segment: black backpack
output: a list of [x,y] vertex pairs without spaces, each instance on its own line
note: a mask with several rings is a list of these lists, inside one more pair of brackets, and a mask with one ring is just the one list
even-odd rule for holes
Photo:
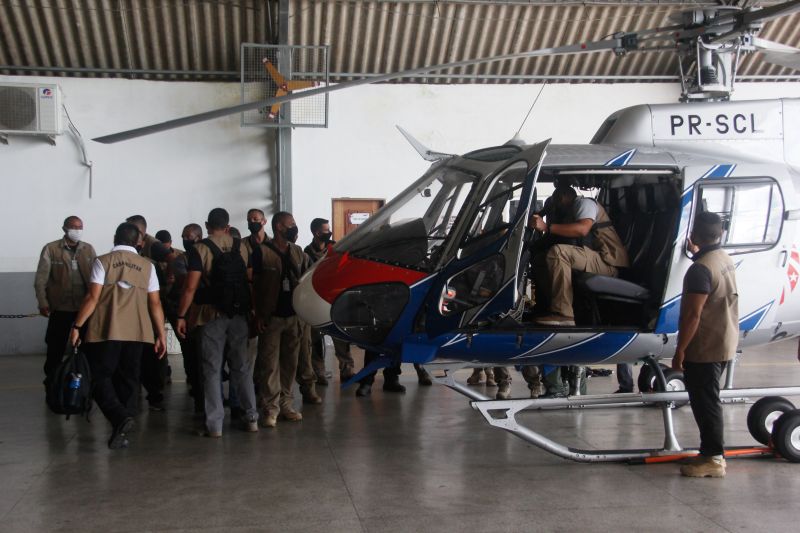
[[204,295],[201,302],[211,304],[220,312],[231,318],[237,315],[245,315],[250,311],[251,297],[249,283],[247,277],[247,266],[240,253],[240,239],[234,239],[230,252],[222,252],[209,238],[202,241],[213,254],[213,261],[209,281],[209,286],[204,289]]
[[49,381],[46,393],[46,403],[55,414],[64,414],[68,420],[72,414],[86,416],[87,420],[92,406],[92,385],[91,370],[86,357],[84,353],[75,348],[69,349]]

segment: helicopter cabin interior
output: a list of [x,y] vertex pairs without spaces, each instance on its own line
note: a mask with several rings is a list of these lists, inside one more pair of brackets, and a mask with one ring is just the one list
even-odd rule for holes
[[[681,209],[681,175],[674,169],[627,169],[623,170],[566,168],[543,168],[537,182],[534,211],[540,209],[556,184],[569,183],[580,195],[593,198],[604,207],[629,255],[630,267],[620,269],[617,278],[573,270],[573,305],[577,328],[598,326],[634,328],[642,330],[653,330],[665,289]],[[521,321],[526,325],[532,324],[534,317],[526,312]],[[529,295],[533,292],[526,282],[533,277],[527,272],[525,286]]]

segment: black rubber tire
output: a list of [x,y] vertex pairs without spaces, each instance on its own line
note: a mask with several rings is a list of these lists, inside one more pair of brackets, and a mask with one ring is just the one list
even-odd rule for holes
[[[747,416],[747,427],[752,437],[761,444],[769,445],[775,422],[784,414],[795,409],[795,407],[790,401],[785,398],[776,396],[769,396],[760,399],[753,404],[750,409]],[[783,413],[780,415],[775,415],[778,413]]]
[[[683,372],[670,368],[668,368],[663,370],[668,392],[677,391],[686,391],[686,387]],[[673,401],[675,408],[679,408],[689,404],[688,400]],[[658,386],[656,385],[657,392],[662,392]]]
[[[644,364],[641,369],[637,381],[637,385],[640,392],[654,392],[656,376],[649,364]],[[660,364],[663,372],[671,369],[665,365]]]
[[800,409],[794,409],[783,414],[775,423],[773,427],[772,438],[773,446],[780,456],[794,463],[800,463]]

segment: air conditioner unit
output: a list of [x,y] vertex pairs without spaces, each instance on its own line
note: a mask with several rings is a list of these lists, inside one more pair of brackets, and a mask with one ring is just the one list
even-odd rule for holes
[[55,84],[38,84],[0,83],[0,134],[57,135],[62,133],[62,111],[61,94],[59,86]]

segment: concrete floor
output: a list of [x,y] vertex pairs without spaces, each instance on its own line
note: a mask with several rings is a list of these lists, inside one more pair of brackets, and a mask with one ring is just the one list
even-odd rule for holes
[[[372,398],[355,398],[353,389],[323,388],[325,404],[303,408],[304,420],[250,435],[231,427],[219,441],[199,437],[181,374],[180,356],[171,358],[175,382],[169,387],[166,413],[142,413],[129,450],[110,451],[105,447],[110,427],[98,411],[90,422],[51,415],[44,405],[39,373],[43,357],[2,356],[0,366],[0,531],[143,531],[164,530],[213,531],[459,531],[797,531],[800,514],[796,501],[800,488],[800,466],[771,458],[730,460],[726,480],[681,478],[675,464],[645,466],[576,464],[549,455],[504,432],[490,428],[459,394],[440,386],[420,388],[409,365],[401,380],[409,389],[405,395],[383,394],[379,377]],[[662,440],[659,411],[651,407],[608,410],[532,413],[522,416],[549,435],[577,448],[657,447]],[[739,367],[738,386],[800,384],[800,366],[795,357],[796,341],[790,341],[746,354]],[[746,405],[726,406],[726,440],[731,445],[754,444],[745,427]],[[697,446],[698,438],[688,407],[675,412],[678,436],[684,446]],[[617,387],[615,377],[590,379],[590,393],[611,392]],[[513,392],[519,397],[527,393],[523,380],[515,373]]]

